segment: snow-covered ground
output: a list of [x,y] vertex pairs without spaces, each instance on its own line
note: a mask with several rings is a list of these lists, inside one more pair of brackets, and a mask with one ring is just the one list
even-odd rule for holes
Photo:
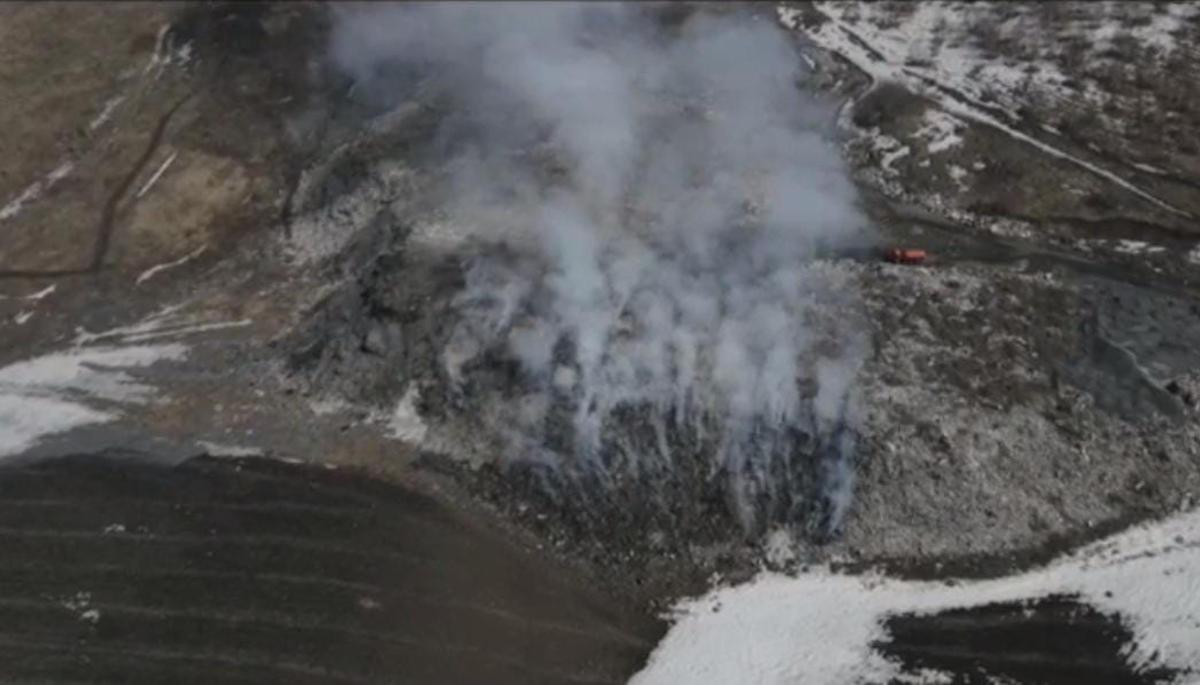
[[[123,407],[148,403],[156,397],[155,387],[133,373],[161,361],[180,361],[186,357],[189,347],[176,340],[188,335],[249,325],[250,321],[209,321],[198,315],[183,313],[183,304],[168,307],[138,323],[94,333],[79,329],[73,347],[0,367],[0,457],[18,454],[34,446],[47,437],[80,427],[117,420]],[[52,286],[25,299],[44,297],[54,291]]]
[[161,360],[179,360],[186,354],[186,347],[179,344],[156,344],[124,346],[99,346],[66,350],[19,362],[0,368],[0,457],[17,454],[35,445],[44,437],[88,425],[114,420],[118,414],[117,407],[123,404],[144,403],[153,396],[153,389],[132,376],[129,370],[147,366]]
[[[1097,3],[1085,11],[1079,3],[1060,3],[1064,16],[1052,21],[1041,15],[1036,3],[974,2],[869,3],[815,2],[815,8],[827,21],[810,34],[818,46],[838,52],[873,76],[893,80],[917,79],[951,89],[976,105],[985,105],[1010,122],[1020,121],[1019,110],[1031,95],[1067,101],[1085,100],[1099,107],[1110,97],[1089,78],[1080,83],[1059,66],[1066,48],[1061,38],[1085,39],[1094,60],[1112,59],[1104,54],[1118,36],[1127,35],[1162,59],[1177,50],[1177,34],[1200,15],[1200,5],[1193,3]],[[1020,54],[998,58],[981,45],[981,27],[1018,47]],[[800,11],[784,6],[778,11],[781,22],[796,29]]]
[[[844,575],[820,569],[794,577],[767,572],[745,585],[717,589],[700,598],[679,604],[675,624],[652,656],[646,668],[631,680],[631,685],[764,685],[891,682],[901,676],[899,666],[872,650],[871,643],[887,638],[883,620],[891,614],[929,614],[949,609],[1037,599],[1055,595],[1075,595],[1104,614],[1118,614],[1134,634],[1134,644],[1125,656],[1134,669],[1162,666],[1191,674],[1179,677],[1178,683],[1200,683],[1200,511],[1193,511],[1156,524],[1135,528],[1091,545],[1048,566],[1009,578],[953,584],[903,581],[875,575]],[[925,682],[940,682],[946,674],[928,673]]]
[[166,306],[158,312],[137,323],[99,332],[90,332],[82,328],[76,328],[75,345],[88,345],[102,341],[106,344],[115,344],[141,343],[151,340],[160,340],[205,332],[246,326],[253,323],[247,319],[232,321],[211,321],[201,315],[190,314],[183,311],[184,304]]

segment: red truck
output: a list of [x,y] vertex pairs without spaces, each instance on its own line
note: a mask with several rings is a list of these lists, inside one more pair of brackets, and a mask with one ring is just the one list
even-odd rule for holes
[[892,263],[913,265],[925,262],[928,256],[926,250],[907,248],[898,248],[894,247],[887,250],[884,256],[885,260]]

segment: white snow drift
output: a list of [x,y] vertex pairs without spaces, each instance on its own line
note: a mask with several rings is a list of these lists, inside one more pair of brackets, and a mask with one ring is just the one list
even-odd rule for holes
[[123,403],[144,403],[153,395],[152,388],[136,380],[127,370],[147,366],[159,360],[179,360],[185,355],[186,347],[178,343],[121,347],[93,347],[69,350],[19,362],[0,368],[0,457],[15,454],[34,446],[43,437],[91,424],[107,422],[116,418],[115,407]]

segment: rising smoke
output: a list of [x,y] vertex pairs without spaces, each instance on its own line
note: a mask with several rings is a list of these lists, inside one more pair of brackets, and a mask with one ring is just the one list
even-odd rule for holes
[[[670,473],[677,459],[698,457],[678,443],[704,444],[707,478],[721,480],[735,516],[750,531],[770,519],[810,517],[817,505],[823,530],[836,530],[849,503],[856,426],[854,380],[866,350],[852,279],[820,255],[860,235],[865,222],[855,205],[855,192],[827,128],[833,119],[828,107],[803,91],[802,62],[782,32],[765,18],[698,14],[680,22],[662,22],[648,6],[586,3],[369,5],[340,12],[333,41],[334,60],[363,91],[392,97],[399,88],[452,102],[433,145],[448,162],[448,221],[461,239],[452,247],[467,258],[467,285],[457,302],[459,321],[441,362],[452,385],[463,390],[480,358],[498,352],[519,362],[522,400],[488,418],[512,459],[533,459],[603,487],[616,487],[620,476]],[[622,439],[622,426],[631,422],[651,427],[657,439],[651,449]],[[799,493],[800,471],[817,484]]]

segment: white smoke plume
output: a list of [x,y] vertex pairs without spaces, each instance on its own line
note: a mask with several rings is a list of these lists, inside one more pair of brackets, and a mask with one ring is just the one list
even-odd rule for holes
[[[854,380],[867,348],[851,278],[820,255],[862,236],[866,223],[836,146],[830,139],[831,109],[803,90],[803,63],[783,32],[766,19],[731,13],[699,13],[680,23],[657,21],[650,6],[589,3],[433,3],[355,7],[340,11],[332,46],[335,61],[363,90],[397,88],[406,73],[431,84],[423,91],[454,102],[434,143],[449,160],[449,218],[465,238],[457,248],[470,257],[466,288],[458,302],[460,321],[442,360],[450,380],[464,386],[474,362],[491,349],[519,360],[525,400],[502,412],[494,428],[508,437],[505,449],[513,459],[535,459],[609,483],[618,468],[646,474],[668,469],[678,457],[668,436],[683,432],[708,445],[710,478],[724,478],[734,513],[749,530],[760,526],[765,512],[798,507],[788,475],[807,468],[824,487],[826,526],[837,528],[848,504],[855,423]],[[658,435],[655,449],[631,448],[616,436],[631,415]],[[567,416],[572,440],[557,443],[546,435],[554,413]]]

